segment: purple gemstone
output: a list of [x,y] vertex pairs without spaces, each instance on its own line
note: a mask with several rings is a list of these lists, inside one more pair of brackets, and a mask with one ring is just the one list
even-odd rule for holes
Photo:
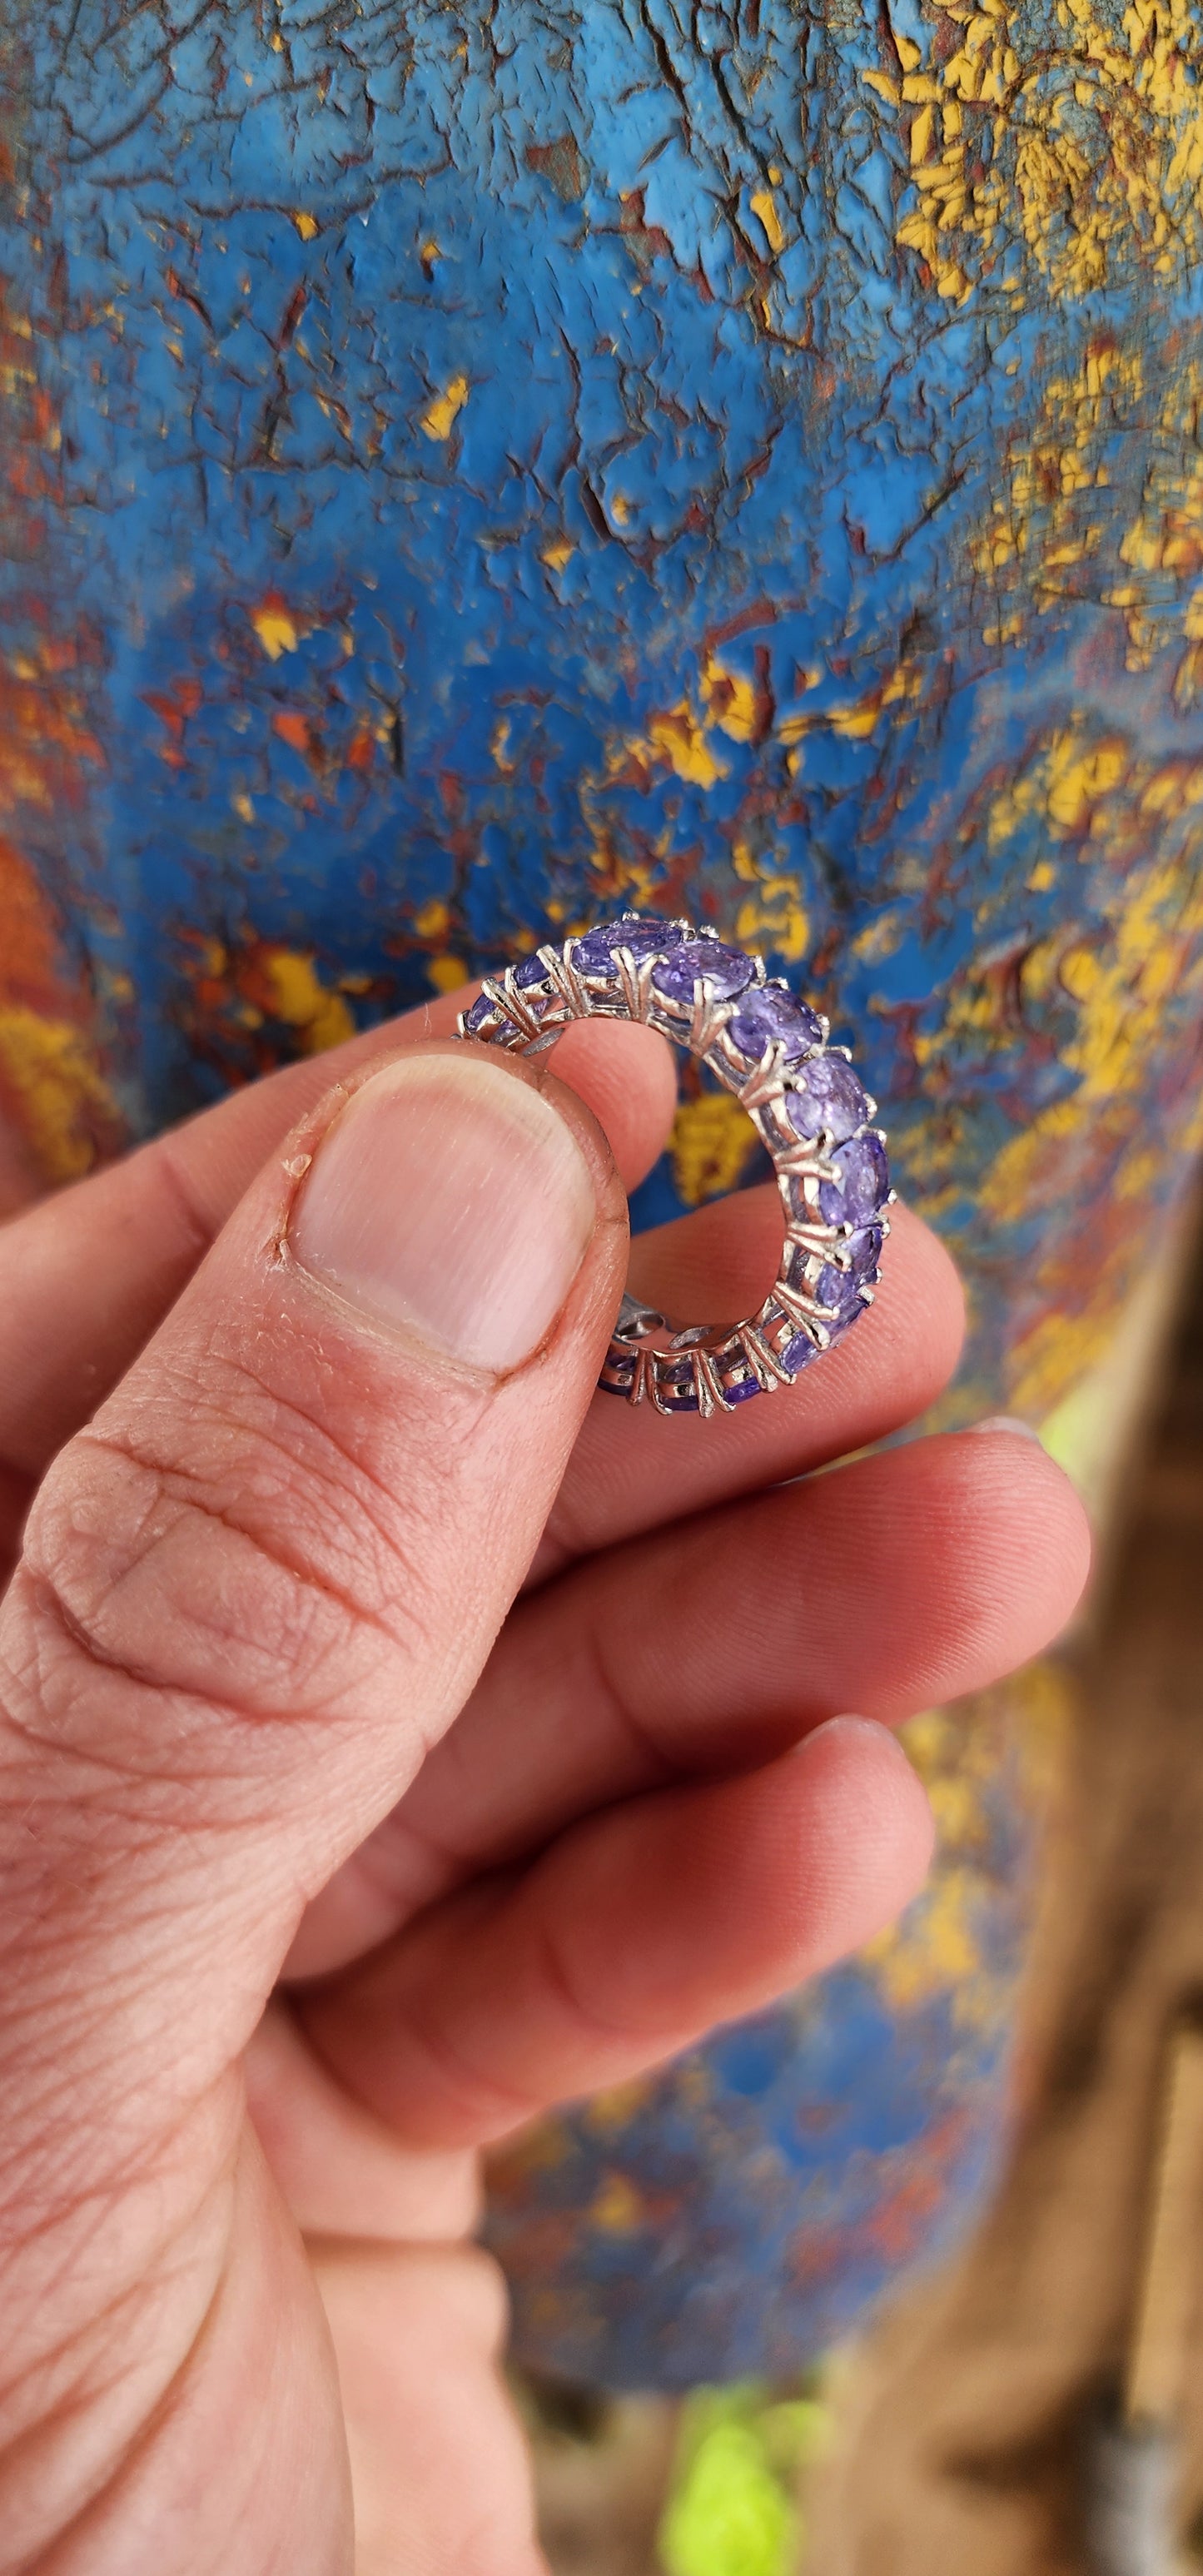
[[732,1405],[745,1401],[761,1392],[759,1382],[754,1376],[745,1380],[726,1385],[723,1390],[726,1403]]
[[703,978],[710,984],[717,999],[728,999],[742,991],[753,978],[752,960],[742,950],[713,941],[695,939],[680,945],[669,958],[653,970],[652,982],[658,992],[679,1003],[692,1003],[695,982]]
[[820,1273],[815,1292],[819,1303],[838,1314],[842,1325],[852,1321],[861,1310],[860,1289],[877,1278],[882,1238],[881,1228],[871,1227],[853,1237],[845,1248],[851,1257],[851,1268],[841,1271],[828,1263]]
[[683,935],[679,928],[654,916],[627,915],[614,922],[596,926],[578,941],[573,951],[573,962],[579,971],[592,976],[606,976],[614,971],[614,950],[625,947],[638,960],[680,943]]
[[789,1121],[799,1135],[814,1138],[822,1132],[834,1143],[843,1143],[863,1124],[869,1109],[864,1089],[844,1056],[823,1055],[812,1058],[787,1091],[784,1104]]
[[819,1203],[822,1218],[829,1224],[850,1223],[858,1227],[866,1225],[885,1202],[890,1189],[889,1166],[883,1143],[874,1133],[853,1138],[831,1157],[839,1180],[820,1184]]
[[794,996],[770,984],[749,990],[728,1026],[728,1034],[744,1056],[757,1063],[771,1039],[785,1046],[785,1063],[796,1062],[822,1043],[822,1026],[816,1014]]
[[546,980],[546,970],[537,953],[524,959],[515,971],[515,983],[519,988],[528,989]]
[[494,1005],[487,993],[482,993],[470,1008],[466,1016],[465,1025],[468,1032],[474,1035],[494,1011]]
[[799,1332],[779,1354],[784,1364],[795,1374],[811,1363],[818,1355],[817,1347],[805,1332]]

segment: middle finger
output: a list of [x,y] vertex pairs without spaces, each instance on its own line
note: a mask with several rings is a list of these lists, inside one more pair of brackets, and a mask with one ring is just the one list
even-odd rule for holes
[[478,1872],[507,1866],[540,1848],[578,1816],[683,1778],[734,1771],[774,1759],[822,1719],[849,1708],[888,1724],[992,1681],[1040,1649],[1068,1618],[1086,1577],[1090,1540],[1075,1491],[1034,1440],[993,1430],[927,1439],[725,1508],[587,1561],[524,1602],[508,1621],[475,1694],[405,1797],[310,1908],[288,1963],[292,1976],[322,1974],[388,1937],[411,1916]]
[[[692,1414],[665,1419],[652,1408],[599,1394],[585,1419],[531,1573],[537,1583],[573,1559],[700,1509],[810,1470],[893,1433],[915,1418],[943,1390],[957,1363],[964,1331],[964,1300],[955,1267],[932,1231],[905,1206],[896,1206],[872,1307],[838,1345],[795,1383],[706,1422]],[[782,1239],[778,1189],[771,1184],[726,1198],[639,1239],[632,1246],[631,1275],[639,1293],[664,1310],[695,1321],[753,1313],[775,1276]]]

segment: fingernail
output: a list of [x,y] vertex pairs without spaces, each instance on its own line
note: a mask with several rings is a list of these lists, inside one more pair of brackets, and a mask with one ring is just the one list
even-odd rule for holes
[[969,1432],[977,1434],[990,1433],[1004,1433],[1022,1437],[1040,1446],[1039,1434],[1032,1425],[1018,1417],[997,1414],[966,1427]]
[[568,1125],[539,1092],[501,1067],[466,1053],[401,1057],[358,1090],[325,1136],[305,1184],[290,1232],[291,1249],[303,1266],[335,1285],[353,1303],[465,1362],[496,1371],[511,1368],[538,1347],[564,1302],[593,1231],[597,1203],[589,1168]]

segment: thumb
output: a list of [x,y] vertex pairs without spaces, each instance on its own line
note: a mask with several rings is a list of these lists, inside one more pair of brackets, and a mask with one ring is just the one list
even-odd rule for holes
[[[246,2041],[306,1902],[399,1795],[470,1690],[534,1550],[599,1368],[623,1283],[626,1207],[603,1137],[580,1101],[546,1072],[452,1043],[413,1049],[328,1097],[250,1188],[174,1310],[92,1424],[63,1449],[40,1490],[0,1624],[0,1862],[9,1862],[1,1932],[22,1958],[22,2011],[0,2016],[0,2074],[16,2117],[65,2098],[93,2138],[172,2115],[181,2084],[191,2102]],[[22,2045],[46,2051],[50,1985],[57,2086],[21,2086]]]

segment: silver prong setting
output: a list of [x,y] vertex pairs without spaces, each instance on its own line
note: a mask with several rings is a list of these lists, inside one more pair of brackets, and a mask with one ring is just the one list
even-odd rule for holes
[[829,1046],[829,1022],[796,998],[782,978],[768,979],[762,956],[730,947],[711,926],[626,913],[618,922],[538,947],[530,960],[484,979],[480,996],[457,1021],[458,1035],[531,1056],[543,1052],[575,1021],[614,1016],[652,1026],[696,1058],[743,1108],[772,1160],[782,1200],[784,1238],[780,1275],[756,1315],[734,1325],[680,1326],[627,1294],[600,1374],[601,1388],[664,1416],[689,1411],[708,1421],[789,1384],[870,1306],[894,1196],[875,1104],[854,1077],[848,1048]]

